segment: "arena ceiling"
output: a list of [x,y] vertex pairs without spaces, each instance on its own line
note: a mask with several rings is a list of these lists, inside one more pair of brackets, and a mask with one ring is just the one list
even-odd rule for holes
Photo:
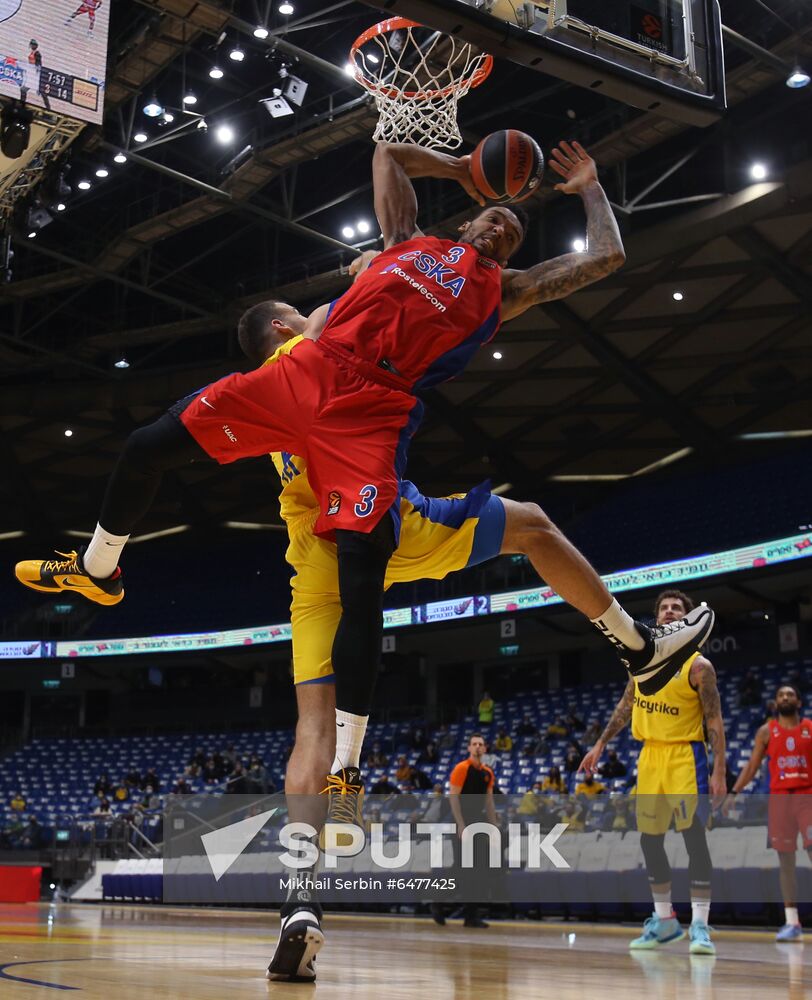
[[[351,40],[379,16],[363,3],[296,3],[296,14],[284,20],[273,10],[265,43],[251,34],[262,13],[252,2],[229,5],[189,0],[121,0],[113,6],[105,124],[73,143],[69,180],[94,182],[32,240],[19,226],[10,281],[0,287],[0,446],[4,460],[0,528],[49,534],[90,525],[106,476],[128,431],[160,414],[174,399],[239,366],[233,328],[242,308],[268,296],[307,307],[334,297],[347,286],[346,266],[354,254],[341,237],[342,225],[371,215],[370,165],[375,111],[342,69]],[[408,472],[427,492],[446,493],[487,477],[526,497],[564,491],[578,507],[591,503],[621,477],[723,460],[776,442],[752,437],[807,429],[812,378],[812,142],[809,129],[812,89],[789,90],[776,63],[730,48],[728,55],[728,115],[708,129],[689,128],[505,62],[460,108],[466,148],[495,127],[520,127],[537,135],[546,150],[560,137],[577,137],[595,154],[624,232],[628,260],[622,272],[564,302],[542,305],[504,327],[494,348],[481,352],[464,376],[430,395],[428,419],[415,440]],[[180,520],[195,524],[277,520],[266,465],[254,461],[237,470],[193,469],[172,478],[143,530],[157,530]],[[796,0],[773,3],[778,19],[755,0],[722,3],[723,21],[787,62],[812,63],[812,9]],[[568,250],[584,226],[577,206],[545,184],[530,206],[535,221],[517,266]],[[467,212],[466,198],[453,186],[418,183],[423,228],[450,235]],[[209,130],[191,128],[172,140],[140,111],[153,91],[164,106],[178,110],[185,87],[194,90]],[[272,120],[256,102],[270,94],[283,64],[310,85],[302,108],[290,119]],[[145,123],[151,138],[119,167],[111,157]],[[231,147],[218,146],[212,133],[225,122],[237,133]],[[248,57],[237,65],[227,55],[238,36]],[[748,171],[755,160],[767,166],[767,178],[753,183]],[[227,72],[218,82],[207,75],[215,61]],[[103,181],[94,177],[101,164],[111,172]]]

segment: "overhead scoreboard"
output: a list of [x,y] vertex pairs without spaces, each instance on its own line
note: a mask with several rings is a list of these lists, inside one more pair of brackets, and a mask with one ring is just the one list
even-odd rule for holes
[[0,97],[20,99],[23,95],[30,106],[98,125],[102,120],[110,8],[111,0],[0,0]]
[[720,117],[726,106],[721,16],[717,0],[497,0],[363,0],[385,16],[399,15],[469,42],[496,57],[506,59],[639,108],[694,125],[708,125]]

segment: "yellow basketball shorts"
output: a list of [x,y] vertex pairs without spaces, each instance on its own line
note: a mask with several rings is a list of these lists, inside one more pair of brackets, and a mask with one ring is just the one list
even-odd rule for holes
[[669,743],[646,740],[639,756],[636,796],[636,812],[638,831],[650,834],[665,834],[673,823],[676,830],[681,831],[690,827],[695,816],[699,816],[701,822],[706,822],[709,808],[709,777],[707,751],[704,743],[700,741]]
[[[401,528],[399,545],[388,564],[385,586],[425,579],[441,579],[450,573],[481,563],[500,554],[505,531],[505,509],[500,499],[481,486],[467,493],[444,498],[426,498],[412,484],[404,481],[401,485]],[[289,524],[290,543],[285,557],[293,568],[291,617],[295,684],[332,682],[331,649],[341,613],[335,545],[313,535],[312,528],[318,515],[318,509],[300,516]]]

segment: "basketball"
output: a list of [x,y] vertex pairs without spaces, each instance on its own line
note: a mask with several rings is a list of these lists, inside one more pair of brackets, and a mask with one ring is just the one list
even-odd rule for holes
[[521,202],[536,189],[542,178],[544,169],[544,159],[541,149],[532,137],[518,130],[509,129],[492,133],[481,140],[471,155],[471,174],[475,186],[487,200],[501,204]]

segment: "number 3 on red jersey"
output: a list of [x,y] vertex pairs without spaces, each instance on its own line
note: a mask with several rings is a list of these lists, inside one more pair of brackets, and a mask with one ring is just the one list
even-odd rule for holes
[[378,494],[378,488],[370,484],[363,487],[359,492],[359,496],[361,497],[361,501],[355,504],[354,511],[357,517],[367,517],[373,512],[375,504],[375,500]]

